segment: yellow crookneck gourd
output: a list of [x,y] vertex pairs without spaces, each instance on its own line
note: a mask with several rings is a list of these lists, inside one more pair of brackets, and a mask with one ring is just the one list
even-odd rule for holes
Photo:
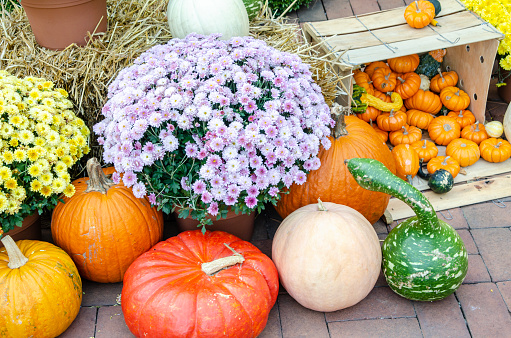
[[387,112],[392,110],[397,111],[403,106],[403,101],[401,97],[398,93],[394,92],[391,95],[391,102],[386,102],[372,95],[365,93],[361,94],[360,100],[361,102],[380,110],[384,112]]

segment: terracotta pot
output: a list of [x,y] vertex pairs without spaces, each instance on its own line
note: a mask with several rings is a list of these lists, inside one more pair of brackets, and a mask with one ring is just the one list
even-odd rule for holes
[[[250,214],[237,214],[233,211],[229,211],[225,219],[216,220],[216,217],[213,217],[213,225],[209,226],[206,226],[206,229],[212,231],[224,231],[236,236],[245,241],[250,241],[254,229],[255,215],[255,211]],[[178,226],[181,231],[195,230],[200,229],[196,226],[200,223],[190,217],[184,219],[178,217],[179,212],[175,211],[174,215]]]
[[87,44],[88,32],[106,32],[107,28],[107,19],[106,0],[21,0],[20,2],[26,13],[36,39],[37,43],[44,47],[55,50],[61,50],[73,43],[82,46]]
[[36,240],[41,240],[41,226],[40,215],[36,212],[33,214],[28,216],[24,219],[21,227],[16,227],[5,233],[3,236],[8,235],[13,238],[14,241],[25,239]]
[[497,91],[501,99],[505,101],[506,103],[510,103],[511,101],[511,75],[504,80],[504,82],[507,85],[498,87]]

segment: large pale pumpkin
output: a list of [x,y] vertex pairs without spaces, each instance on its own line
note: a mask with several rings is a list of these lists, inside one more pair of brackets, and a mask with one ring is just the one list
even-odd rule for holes
[[167,17],[169,26],[171,33],[174,38],[184,38],[191,33],[196,33],[204,35],[209,35],[215,33],[222,33],[221,39],[227,40],[233,37],[249,36],[249,20],[246,7],[242,0],[170,0],[167,7]]
[[135,260],[125,274],[122,293],[122,309],[127,326],[135,336],[164,338],[169,337],[256,337],[262,332],[267,322],[269,313],[277,299],[279,286],[277,270],[272,260],[253,245],[230,234],[219,231],[203,233],[199,230],[185,232],[161,242]]
[[121,183],[115,184],[105,176],[97,160],[93,158],[87,162],[87,169],[89,177],[77,179],[73,183],[77,192],[70,198],[64,198],[64,203],[59,203],[53,211],[51,228],[54,242],[68,253],[74,260],[82,277],[98,282],[111,283],[122,281],[123,275],[131,263],[139,256],[161,240],[163,232],[163,213],[152,208],[147,198],[137,199],[133,194],[132,190]]
[[332,203],[320,203],[302,207],[291,214],[281,223],[275,234],[272,245],[272,259],[277,267],[282,285],[293,298],[303,306],[313,310],[325,312],[343,309],[354,305],[363,299],[372,290],[379,275],[382,255],[377,235],[371,224],[357,211],[349,207]]
[[347,170],[343,161],[356,156],[376,159],[382,162],[394,173],[396,172],[395,162],[390,151],[375,130],[367,123],[353,116],[345,116],[341,114],[337,116],[337,122],[333,135],[330,139],[332,145],[329,150],[321,149],[318,156],[321,161],[321,167],[317,170],[309,172],[306,183],[299,185],[293,184],[289,189],[289,194],[281,194],[281,199],[275,207],[282,218],[287,217],[290,213],[303,206],[316,202],[320,197],[323,201],[346,205],[353,208],[364,215],[371,224],[375,223],[383,214],[388,204],[389,195],[371,192],[360,187]]
[[30,337],[52,338],[58,336],[66,330],[76,317],[79,311],[82,298],[82,283],[77,269],[71,258],[61,249],[51,243],[32,240],[22,240],[15,243],[10,236],[5,236],[1,241],[5,246],[0,251],[0,336],[13,338]]

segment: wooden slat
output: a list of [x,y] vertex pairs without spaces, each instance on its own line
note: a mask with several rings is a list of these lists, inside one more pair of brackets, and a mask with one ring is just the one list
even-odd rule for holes
[[[455,186],[451,191],[445,194],[436,194],[431,191],[423,192],[431,203],[436,211],[445,210],[461,206],[469,205],[511,196],[511,175],[495,177],[484,181],[479,181]],[[415,215],[411,208],[403,202],[397,199],[390,199],[387,210],[393,220],[398,220],[410,217]]]
[[[311,31],[317,31],[319,35],[324,36],[348,34],[367,31],[364,25],[371,30],[375,30],[388,27],[393,27],[406,24],[403,13],[404,13],[404,7],[400,7],[398,8],[360,15],[356,19],[355,17],[343,18],[325,21],[315,22],[311,24]],[[455,0],[442,0],[442,9],[437,18],[437,20],[443,17],[466,10],[465,7]],[[359,20],[361,20],[364,24],[363,26]]]

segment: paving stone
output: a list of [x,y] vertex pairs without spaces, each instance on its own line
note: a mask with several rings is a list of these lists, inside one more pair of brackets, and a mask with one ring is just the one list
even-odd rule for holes
[[414,317],[415,313],[412,301],[406,299],[396,294],[388,287],[376,287],[370,292],[368,296],[355,305],[351,307],[342,310],[331,312],[325,314],[327,322],[366,319],[385,318]]
[[460,307],[454,295],[451,295],[442,300],[431,302],[414,302],[415,309],[424,338],[445,337],[453,338],[470,337],[470,334],[467,327]]
[[134,337],[126,325],[123,315],[122,311],[121,306],[105,306],[98,309],[98,315],[96,327],[96,333],[95,338],[125,338]]
[[380,269],[380,273],[377,280],[375,284],[375,287],[385,286],[388,287],[388,283],[387,283],[382,269]]
[[456,229],[466,229],[469,227],[467,221],[463,212],[461,208],[457,207],[458,208],[449,209],[441,211],[438,211],[437,214],[438,218],[446,222]]
[[480,228],[507,227],[511,227],[511,205],[506,204],[507,208],[501,208],[491,202],[487,202],[461,207],[461,208],[471,229]]
[[358,15],[380,11],[380,8],[378,4],[377,0],[357,0],[355,1],[351,1],[351,6],[354,14]]
[[477,284],[464,284],[456,291],[456,295],[460,303],[472,337],[511,337],[511,318],[507,307],[495,283],[479,283]]
[[323,0],[323,4],[325,9],[328,20],[332,20],[333,19],[353,16],[353,11],[350,4],[350,0]]
[[468,229],[459,229],[457,231],[464,243],[468,254],[479,254],[479,252],[472,236]]
[[83,292],[82,301],[82,306],[90,306],[117,305],[116,301],[119,294],[120,295],[122,291],[122,282],[116,283],[98,283],[82,279],[82,288]]
[[277,301],[269,313],[268,321],[264,329],[258,337],[261,338],[278,338],[282,337],[282,331],[280,323],[280,317],[278,303]]
[[301,337],[327,338],[329,335],[324,313],[311,310],[302,306],[290,296],[286,294],[280,294],[278,298],[281,323],[283,336],[296,338]]
[[487,269],[480,255],[468,255],[468,267],[467,274],[463,282],[466,284],[482,282],[491,282],[491,279]]
[[327,20],[323,6],[322,1],[320,0],[314,0],[308,5],[303,6],[296,11],[301,22],[307,22],[322,21]]
[[379,5],[382,11],[383,10],[391,9],[395,8],[405,6],[405,2],[402,0],[378,0]]
[[81,307],[79,312],[77,316],[73,322],[67,330],[58,337],[61,338],[94,337],[96,319],[97,307]]
[[506,281],[508,282],[501,282],[497,283],[497,285],[505,302],[507,306],[509,311],[511,312],[511,281]]
[[377,234],[388,234],[388,232],[387,225],[380,219],[375,223],[373,224],[373,228],[374,228]]
[[487,229],[475,229],[471,230],[472,235],[491,277],[494,282],[511,280],[511,271],[510,267],[511,257],[511,250],[509,250],[511,242],[511,233],[510,229],[504,228],[491,228]]
[[422,338],[421,330],[418,322],[416,318],[399,318],[395,319],[383,319],[331,322],[327,324],[330,332],[330,337],[335,338],[340,337],[344,338],[346,337],[363,338],[367,337],[373,338],[404,337],[409,338],[418,337]]

